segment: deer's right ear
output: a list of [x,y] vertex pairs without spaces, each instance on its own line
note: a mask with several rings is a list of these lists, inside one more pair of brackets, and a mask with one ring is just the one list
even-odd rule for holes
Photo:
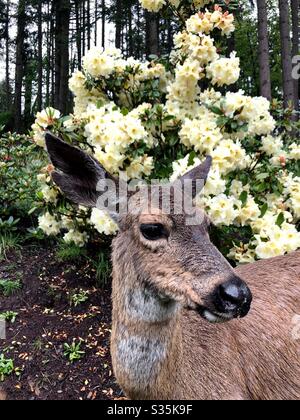
[[50,133],[46,133],[46,144],[49,155],[55,169],[52,175],[53,180],[61,189],[68,198],[75,203],[88,207],[96,207],[97,201],[99,197],[97,190],[97,185],[100,180],[107,179],[112,179],[102,166],[92,157],[85,153],[81,150],[66,143]]

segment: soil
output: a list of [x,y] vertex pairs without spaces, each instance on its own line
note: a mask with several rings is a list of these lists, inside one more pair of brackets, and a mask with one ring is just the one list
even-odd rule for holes
[[[0,279],[20,280],[23,288],[11,297],[0,296],[0,312],[13,311],[18,313],[16,321],[7,325],[7,340],[0,340],[0,355],[4,353],[5,359],[13,359],[15,371],[0,383],[0,400],[110,400],[123,399],[122,393],[117,385],[112,372],[109,344],[111,327],[111,295],[110,284],[102,288],[96,287],[94,267],[85,260],[75,263],[58,263],[54,250],[39,248],[35,246],[27,246],[20,251],[9,255],[7,260],[0,262]],[[65,343],[71,345],[74,339],[77,343],[82,342],[80,349],[85,352],[81,359],[71,363],[65,353]],[[76,307],[71,302],[71,295],[82,290],[88,292],[88,300]]]

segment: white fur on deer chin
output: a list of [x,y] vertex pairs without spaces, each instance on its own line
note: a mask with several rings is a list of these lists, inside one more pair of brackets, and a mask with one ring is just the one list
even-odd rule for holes
[[126,295],[126,300],[125,305],[128,316],[132,319],[152,323],[168,321],[173,318],[176,313],[180,310],[180,304],[162,295],[156,293],[149,288],[145,287],[146,288],[139,288],[130,290]]
[[122,338],[119,339],[117,345],[117,352],[116,354],[118,362],[128,377],[129,381],[132,381],[140,390],[140,387],[147,388],[155,379],[167,355],[167,349],[161,341],[160,339],[153,339],[135,335],[130,335],[125,329],[124,334],[121,334]]

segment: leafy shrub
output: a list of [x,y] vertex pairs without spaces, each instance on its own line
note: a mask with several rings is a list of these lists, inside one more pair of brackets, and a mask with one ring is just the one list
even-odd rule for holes
[[13,114],[10,112],[4,112],[0,113],[0,127],[3,127],[5,131],[6,129],[7,131],[11,129],[13,125]]
[[36,194],[39,189],[39,183],[37,176],[43,164],[43,160],[46,161],[40,150],[36,146],[29,137],[8,133],[0,134],[0,192],[1,200],[0,215],[1,221],[0,230],[4,228],[3,223],[7,220],[7,231],[16,230],[16,221],[22,219],[23,224],[34,225],[33,221],[29,220],[29,213],[35,206],[37,202],[37,198]]
[[[271,104],[264,98],[247,97],[242,91],[231,92],[229,86],[237,83],[240,75],[239,59],[234,52],[226,58],[227,38],[234,30],[234,16],[227,10],[234,2],[222,2],[223,10],[212,1],[182,1],[140,0],[151,12],[167,8],[175,14],[180,31],[174,37],[174,49],[169,57],[153,58],[153,62],[141,62],[131,58],[125,60],[119,50],[94,48],[83,58],[83,71],[74,73],[70,81],[70,87],[75,96],[75,108],[73,116],[62,117],[58,111],[50,108],[38,114],[33,129],[35,142],[44,148],[45,131],[49,130],[92,154],[113,175],[126,174],[129,179],[175,179],[200,163],[209,153],[213,158],[213,168],[198,203],[206,209],[217,230],[216,238],[222,238],[221,249],[228,258],[241,263],[281,255],[300,247],[300,149],[299,142],[294,139],[296,127],[291,124],[289,116],[275,104]],[[91,211],[73,206],[51,182],[50,173],[45,170],[41,176],[44,185],[42,195],[47,211],[39,218],[39,226],[46,234],[56,236],[63,232],[65,242],[72,242],[81,247],[97,232],[108,237],[116,233],[118,227],[105,213],[97,209]]]

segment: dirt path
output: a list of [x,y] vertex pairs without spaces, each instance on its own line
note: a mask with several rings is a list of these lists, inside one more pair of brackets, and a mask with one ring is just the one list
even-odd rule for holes
[[[8,324],[6,341],[0,339],[0,356],[3,352],[6,359],[13,359],[16,372],[6,378],[4,382],[0,382],[0,399],[19,400],[38,400],[119,399],[122,395],[113,377],[109,350],[109,342],[111,322],[111,303],[109,286],[100,291],[95,286],[93,267],[84,262],[78,265],[58,264],[53,251],[40,249],[35,247],[27,247],[19,254],[11,255],[8,261],[0,262],[0,279],[21,279],[23,289],[11,297],[0,296],[0,313],[11,311],[18,313],[16,321]],[[71,345],[74,339],[77,343],[82,340],[80,350],[85,352],[81,359],[71,364],[64,354],[64,343]],[[89,300],[76,307],[70,303],[71,294],[85,291]]]

